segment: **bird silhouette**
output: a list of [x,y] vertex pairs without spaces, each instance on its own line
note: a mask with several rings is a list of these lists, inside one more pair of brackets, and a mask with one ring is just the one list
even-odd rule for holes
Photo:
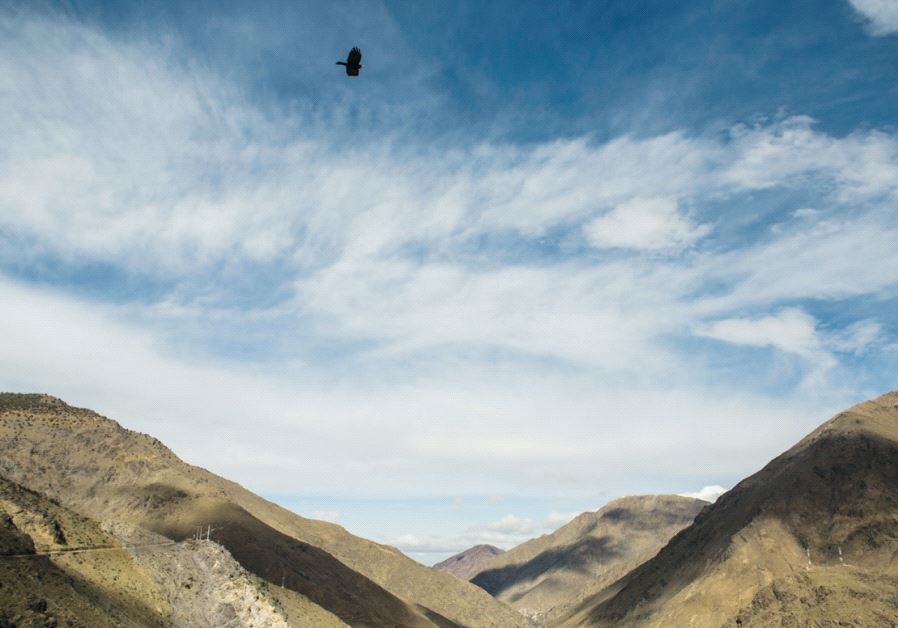
[[336,62],[336,64],[345,66],[347,76],[358,76],[361,68],[364,67],[361,63],[362,54],[358,47],[353,47],[349,53],[345,62],[341,61]]

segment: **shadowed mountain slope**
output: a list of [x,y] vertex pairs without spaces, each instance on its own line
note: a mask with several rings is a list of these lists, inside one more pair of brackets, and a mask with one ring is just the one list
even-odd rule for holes
[[241,568],[221,545],[206,541],[172,542],[168,539],[122,525],[109,527],[77,514],[39,494],[0,477],[0,619],[18,626],[161,626],[186,627],[233,625],[264,625],[273,628],[287,628],[289,618],[297,625],[312,625],[330,628],[346,625],[337,618],[296,593],[267,585]]
[[468,580],[481,570],[482,566],[505,551],[492,545],[481,544],[470,548],[434,565],[434,569],[444,571],[464,580]]
[[171,610],[151,575],[134,563],[125,551],[117,551],[51,556],[46,552],[88,546],[120,547],[120,543],[100,529],[96,523],[77,515],[37,494],[0,477],[0,625],[60,625],[110,627],[121,625],[148,627],[174,626],[169,618]]
[[610,584],[644,561],[650,559],[676,533],[691,523],[706,502],[686,497],[662,495],[624,497],[611,502],[598,511],[583,513],[554,532],[528,541],[504,553],[483,566],[471,581],[531,617],[550,620],[568,606]]
[[893,392],[856,406],[832,418],[757,473],[744,480],[699,514],[693,524],[675,536],[663,550],[613,585],[586,600],[562,622],[566,625],[740,625],[744,626],[795,625],[896,625],[898,619],[898,393]]
[[113,519],[138,525],[175,539],[189,537],[198,524],[221,528],[214,535],[244,567],[272,583],[293,588],[348,622],[360,626],[524,626],[522,616],[472,585],[412,561],[394,548],[353,536],[339,526],[297,516],[208,471],[184,463],[156,439],[130,430],[89,410],[74,408],[46,395],[0,394],[0,473],[52,497],[80,513],[100,520]]

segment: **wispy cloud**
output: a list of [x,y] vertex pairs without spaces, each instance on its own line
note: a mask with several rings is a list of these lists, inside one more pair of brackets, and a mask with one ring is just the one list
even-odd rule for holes
[[833,357],[826,353],[818,336],[815,319],[800,309],[789,308],[772,315],[755,318],[734,318],[719,320],[700,327],[695,331],[698,335],[737,344],[759,347],[774,347],[785,352],[795,354],[817,363],[833,364]]
[[440,554],[458,553],[476,545],[483,544],[493,545],[507,550],[532,538],[553,532],[569,522],[579,513],[566,514],[553,512],[541,520],[536,520],[511,514],[496,520],[483,522],[469,527],[463,534],[453,537],[433,537],[429,539],[423,539],[413,534],[407,534],[391,539],[388,543],[411,555],[424,556]]
[[869,29],[872,34],[880,36],[889,35],[898,32],[898,4],[893,0],[849,0],[854,9],[866,18],[869,22]]
[[[0,154],[0,327],[0,380],[6,388],[44,390],[99,409],[170,443],[187,458],[265,490],[424,494],[589,493],[600,476],[613,486],[638,481],[636,467],[698,487],[697,474],[724,477],[755,468],[858,390],[846,383],[811,398],[747,384],[739,374],[725,380],[706,362],[741,345],[794,355],[807,373],[825,365],[835,376],[845,355],[889,345],[892,328],[880,315],[850,314],[848,299],[892,299],[898,285],[897,138],[890,132],[866,129],[834,136],[800,115],[704,134],[683,130],[603,139],[585,136],[531,144],[485,141],[455,145],[417,141],[394,127],[357,141],[348,125],[259,107],[251,96],[206,67],[185,63],[176,42],[111,37],[85,25],[27,17],[0,22],[0,128],[5,148]],[[58,278],[57,265],[87,282],[103,283],[99,266],[127,278],[119,301]],[[831,321],[815,310],[821,302],[848,312]],[[706,342],[696,349],[695,331],[732,346]],[[796,202],[767,202],[772,192]]]

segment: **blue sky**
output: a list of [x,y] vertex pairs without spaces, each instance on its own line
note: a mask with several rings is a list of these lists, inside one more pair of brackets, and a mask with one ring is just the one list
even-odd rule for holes
[[[734,0],[704,3],[637,2],[577,3],[275,3],[59,2],[0,8],[0,328],[0,388],[53,393],[159,437],[184,458],[231,478],[304,514],[338,521],[355,533],[392,543],[427,563],[481,540],[507,547],[620,495],[730,487],[845,405],[894,388],[898,355],[898,128],[898,1],[836,0],[820,3]],[[363,76],[349,80],[334,63],[356,44],[365,52]]]

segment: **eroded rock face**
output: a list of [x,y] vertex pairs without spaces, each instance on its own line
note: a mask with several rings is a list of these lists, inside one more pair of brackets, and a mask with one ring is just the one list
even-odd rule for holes
[[289,628],[289,625],[269,595],[261,587],[231,556],[226,549],[211,541],[187,541],[174,546],[134,551],[135,561],[155,575],[158,583],[172,609],[171,621],[177,626],[189,627],[214,627],[227,625]]
[[5,556],[23,554],[35,554],[35,549],[34,544],[30,536],[20,531],[13,522],[12,517],[6,512],[0,509],[0,556]]
[[[343,625],[337,618],[286,591],[272,591],[266,583],[243,570],[224,548],[210,541],[175,542],[142,528],[116,521],[103,524],[73,512],[43,495],[0,477],[0,557],[0,601],[0,626],[61,626],[89,628],[150,627],[154,628],[253,627],[308,625],[323,628],[337,628]],[[299,620],[292,623],[286,619],[283,598],[295,618],[299,611]]]

